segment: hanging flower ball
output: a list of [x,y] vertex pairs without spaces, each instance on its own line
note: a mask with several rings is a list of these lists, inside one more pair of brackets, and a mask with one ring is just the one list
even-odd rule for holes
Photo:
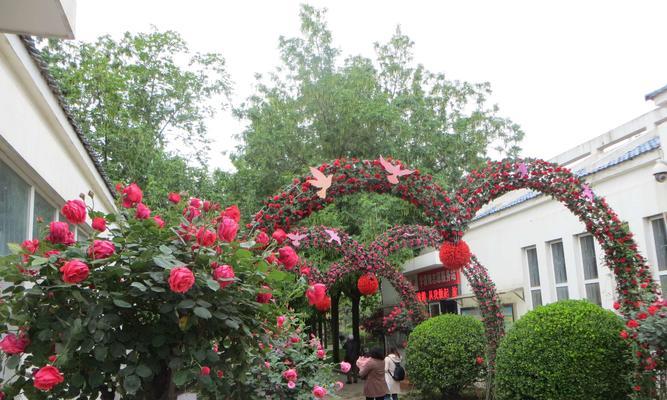
[[359,278],[357,286],[361,294],[366,296],[376,293],[379,287],[379,282],[374,274],[370,273],[363,275]]
[[454,270],[462,268],[470,262],[471,256],[470,250],[466,242],[462,240],[455,243],[447,241],[441,245],[439,253],[440,260],[446,269]]
[[331,307],[331,299],[329,296],[325,296],[323,299],[315,304],[315,308],[320,312],[324,312],[328,311]]

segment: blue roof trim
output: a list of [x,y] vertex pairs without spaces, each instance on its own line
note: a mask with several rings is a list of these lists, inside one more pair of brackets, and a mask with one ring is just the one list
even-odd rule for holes
[[[633,159],[641,155],[657,149],[661,147],[660,141],[659,137],[655,137],[650,140],[633,148],[615,159],[596,167],[589,171],[587,171],[585,167],[573,173],[581,178],[594,174],[622,163]],[[476,215],[471,221],[475,221],[525,202],[542,195],[540,192],[531,191],[507,203],[505,203],[497,207],[492,207]]]
[[656,97],[666,92],[667,92],[667,85],[664,86],[646,95],[645,96],[645,100],[652,100]]

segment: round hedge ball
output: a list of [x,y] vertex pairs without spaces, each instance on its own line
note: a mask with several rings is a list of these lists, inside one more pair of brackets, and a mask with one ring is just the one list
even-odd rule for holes
[[624,326],[622,319],[612,312],[583,300],[568,300],[543,306],[531,311],[518,320],[500,343],[496,360],[496,396],[498,400],[519,400],[523,399],[544,400],[598,400],[625,399],[631,390],[627,379],[633,369],[629,345],[619,335]]
[[479,361],[484,359],[485,347],[484,329],[481,322],[472,317],[452,314],[445,314],[427,320],[419,324],[410,334],[406,351],[406,372],[411,382],[428,398],[436,398],[455,395],[481,377],[485,371],[484,363]]

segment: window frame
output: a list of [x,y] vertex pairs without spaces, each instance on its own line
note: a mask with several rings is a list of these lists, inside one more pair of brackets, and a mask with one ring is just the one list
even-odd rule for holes
[[660,258],[658,251],[653,223],[656,221],[662,220],[666,233],[667,231],[667,212],[660,214],[651,216],[646,219],[648,223],[648,238],[649,244],[648,248],[651,249],[650,253],[654,259],[653,266],[656,279],[658,286],[661,287],[661,279],[667,279],[667,267],[661,271],[659,263]]
[[[527,246],[522,249],[523,256],[522,256],[525,266],[524,268],[526,272],[528,293],[530,294],[529,299],[530,297],[530,305],[531,309],[534,309],[545,304],[544,300],[543,291],[543,280],[540,271],[540,264],[536,244],[531,246]],[[535,286],[532,285],[530,259],[528,255],[530,250],[535,252],[535,259],[537,263],[536,268],[539,285]],[[535,305],[533,301],[533,292],[539,292],[541,304]]]
[[[564,243],[562,239],[559,239],[547,242],[547,246],[549,257],[550,272],[553,277],[555,299],[556,301],[565,300],[571,299],[570,293],[570,289],[569,284],[570,278],[567,273],[567,264],[565,256],[565,250]],[[565,274],[565,281],[557,284],[556,265],[554,258],[553,246],[560,243],[562,250],[563,262],[563,266]],[[567,289],[567,298],[561,300],[558,296],[558,290],[563,288]]]
[[[588,297],[587,285],[597,284],[600,302],[598,305],[602,306],[602,294],[600,278],[600,264],[598,258],[597,242],[595,238],[592,234],[586,232],[575,236],[578,249],[577,257],[580,271],[579,275],[582,283],[583,289],[582,293],[584,298],[593,304],[597,304]],[[582,240],[589,237],[592,239],[593,251],[596,273],[597,277],[588,279],[586,277],[586,272],[584,256],[583,252],[584,248]]]

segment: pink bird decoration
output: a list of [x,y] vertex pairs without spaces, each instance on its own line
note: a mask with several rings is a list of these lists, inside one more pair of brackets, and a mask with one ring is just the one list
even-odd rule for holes
[[594,194],[591,189],[588,185],[583,185],[582,197],[584,197],[590,201],[593,201],[594,197]]
[[335,241],[340,245],[341,245],[341,241],[339,236],[337,232],[333,230],[327,229],[325,229],[325,231],[329,237],[328,243]]
[[325,175],[318,169],[310,166],[310,171],[315,179],[307,180],[308,183],[320,189],[317,193],[318,196],[323,199],[326,198],[326,193],[327,189],[331,187],[333,175]]
[[402,169],[400,165],[394,165],[387,161],[380,155],[380,163],[388,174],[387,179],[390,183],[395,184],[399,184],[398,177],[403,176],[409,175],[415,172],[414,170]]
[[287,234],[287,236],[291,241],[292,245],[295,247],[299,247],[300,245],[300,241],[307,237],[307,234],[290,233],[291,234]]
[[518,164],[517,168],[521,178],[527,178],[528,176],[528,172],[527,165],[523,162],[522,162]]

